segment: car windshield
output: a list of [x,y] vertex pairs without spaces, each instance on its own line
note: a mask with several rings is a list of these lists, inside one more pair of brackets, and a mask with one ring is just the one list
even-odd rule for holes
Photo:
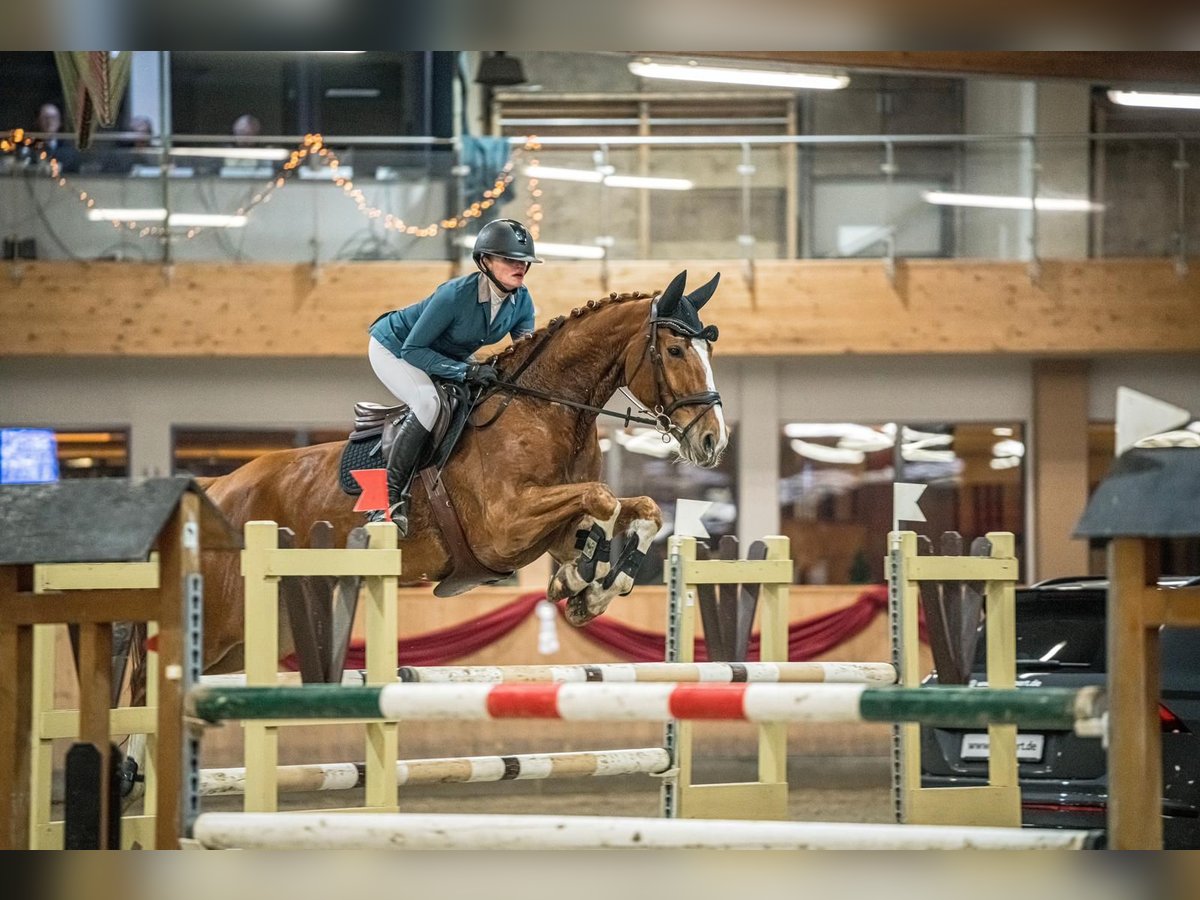
[[[1044,668],[1063,668],[1081,672],[1103,673],[1105,669],[1105,633],[1103,600],[1097,604],[1069,602],[1065,603],[1040,598],[1031,602],[1018,603],[1016,632],[1018,665],[1021,669]],[[986,639],[981,633],[976,656],[976,670],[986,670]]]

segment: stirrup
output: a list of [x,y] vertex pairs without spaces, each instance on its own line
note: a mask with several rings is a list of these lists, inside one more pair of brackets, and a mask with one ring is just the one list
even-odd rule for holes
[[[406,537],[408,532],[407,500],[403,500],[390,506],[390,520],[396,527],[401,538]],[[367,523],[374,523],[387,521],[384,508],[367,512]]]

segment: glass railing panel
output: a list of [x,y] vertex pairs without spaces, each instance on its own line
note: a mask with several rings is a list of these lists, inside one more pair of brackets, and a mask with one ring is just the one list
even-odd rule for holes
[[[1010,260],[1138,256],[1185,258],[1200,242],[1200,175],[1193,166],[1200,140],[1164,135],[1055,137],[888,136],[801,137],[794,145],[772,137],[714,135],[707,139],[683,136],[645,145],[582,138],[579,145],[489,147],[469,155],[445,142],[407,143],[376,138],[340,141],[291,165],[295,145],[224,146],[204,137],[176,136],[165,179],[158,148],[99,140],[85,152],[57,151],[66,163],[56,177],[37,152],[0,154],[0,227],[6,258],[253,261],[322,264],[336,261],[449,259],[466,254],[480,221],[499,214],[534,224],[548,258],[610,259],[967,258]],[[480,207],[508,159],[512,181],[487,210]],[[669,190],[670,182],[628,186],[627,177],[685,180],[689,190]],[[576,173],[570,181],[528,170],[533,165]]]

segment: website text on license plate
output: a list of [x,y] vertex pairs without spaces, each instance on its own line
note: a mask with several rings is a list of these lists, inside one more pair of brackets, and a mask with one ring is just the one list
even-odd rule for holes
[[[1018,734],[1016,738],[1018,762],[1041,762],[1044,752],[1045,736],[1040,734]],[[989,735],[985,733],[970,733],[962,736],[960,755],[961,760],[986,760],[989,756]]]

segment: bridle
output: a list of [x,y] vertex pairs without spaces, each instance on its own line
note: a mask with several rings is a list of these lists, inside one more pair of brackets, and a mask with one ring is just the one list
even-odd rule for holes
[[[653,367],[656,389],[660,401],[665,401],[669,394],[674,398],[669,402],[661,403],[649,411],[625,386],[619,389],[639,406],[641,412],[654,416],[654,426],[666,443],[673,436],[681,444],[690,430],[711,408],[722,403],[719,391],[705,391],[681,397],[675,396],[667,381],[663,358],[656,345],[655,339],[658,326],[665,327],[681,337],[690,338],[703,338],[711,343],[717,339],[718,333],[716,326],[707,326],[698,333],[679,320],[657,315],[657,300],[651,303],[651,310],[646,335],[646,353],[642,355],[632,375],[628,379],[629,384],[633,383],[648,357]],[[677,409],[697,405],[701,406],[698,412],[681,428],[672,421],[671,416]]]
[[[657,316],[657,301],[652,301],[645,337],[646,349],[627,381],[632,384],[648,358],[652,364],[659,404],[649,409],[623,385],[620,389],[638,408],[639,414],[634,414],[631,407],[622,413],[556,396],[536,389],[522,386],[515,383],[551,341],[547,339],[533,351],[507,381],[499,381],[489,390],[533,397],[549,402],[620,419],[627,426],[632,423],[650,426],[660,434],[664,443],[673,438],[682,444],[688,433],[709,409],[722,403],[719,391],[705,391],[680,397],[675,395],[667,382],[664,362],[655,340],[658,326],[665,327],[682,337],[703,338],[711,342],[717,340],[717,326],[708,326],[698,333],[677,319]],[[702,406],[683,428],[672,422],[671,415],[685,406]],[[512,395],[504,400],[500,407],[486,422],[475,426],[485,428],[495,423],[511,402]],[[476,404],[485,396],[482,391],[476,399]]]

